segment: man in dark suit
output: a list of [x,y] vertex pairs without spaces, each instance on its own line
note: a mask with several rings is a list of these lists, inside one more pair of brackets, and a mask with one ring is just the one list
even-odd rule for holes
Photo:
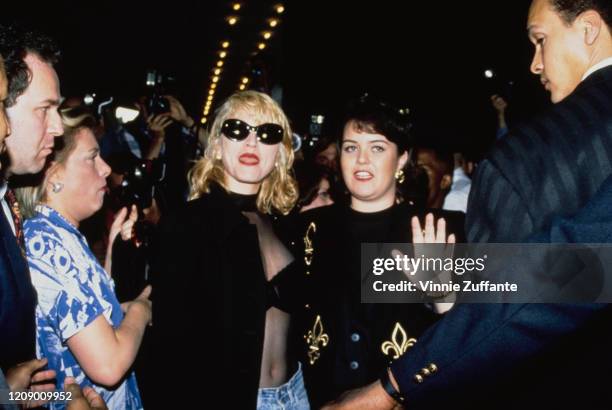
[[19,209],[6,181],[9,175],[19,175],[40,172],[53,146],[54,138],[64,133],[58,110],[60,96],[57,75],[52,65],[59,54],[47,37],[0,26],[0,54],[4,61],[0,83],[0,148],[3,175],[0,179],[0,367],[6,375],[9,385],[13,388],[26,389],[32,381],[42,381],[54,377],[54,371],[35,372],[46,365],[46,360],[35,360],[35,338],[36,334],[35,319],[36,293],[32,285],[25,256]]
[[[540,77],[555,104],[551,109],[530,123],[517,128],[495,148],[479,168],[473,187],[466,222],[469,242],[522,242],[541,231],[537,238],[557,242],[610,242],[612,227],[607,210],[612,197],[610,181],[602,188],[606,193],[593,197],[612,172],[612,7],[610,1],[533,0],[529,13],[528,33],[536,48],[531,70]],[[458,305],[423,336],[410,352],[394,363],[378,383],[347,395],[337,408],[388,409],[401,402],[409,408],[432,407],[450,403],[458,407],[478,407],[486,397],[498,399],[491,407],[515,407],[534,396],[564,406],[580,400],[583,407],[610,407],[606,373],[612,364],[609,310],[607,305],[587,305],[499,304],[495,305]],[[557,218],[577,213],[592,197],[594,203],[573,219],[565,221]]]

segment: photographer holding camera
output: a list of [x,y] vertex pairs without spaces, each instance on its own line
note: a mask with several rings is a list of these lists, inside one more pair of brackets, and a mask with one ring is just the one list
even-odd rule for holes
[[[186,200],[187,184],[186,173],[191,153],[197,139],[193,130],[195,123],[177,98],[157,88],[140,97],[132,104],[140,112],[133,121],[120,121],[114,129],[109,128],[101,143],[103,155],[113,169],[110,179],[109,209],[115,212],[124,207],[131,209],[135,204],[139,214],[134,226],[134,241],[114,241],[112,251],[113,257],[112,274],[116,284],[116,293],[121,300],[128,300],[149,282],[149,273],[153,258],[151,243],[155,235],[160,217]],[[146,334],[134,366],[139,375],[139,387],[146,406],[149,381],[148,374],[155,374],[148,367],[153,361],[149,356],[149,338]]]

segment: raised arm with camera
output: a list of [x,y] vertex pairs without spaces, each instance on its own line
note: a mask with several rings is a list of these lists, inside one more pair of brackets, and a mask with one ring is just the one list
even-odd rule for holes
[[166,134],[166,129],[173,121],[169,113],[150,116],[147,119],[148,130],[152,133],[152,138],[151,143],[147,152],[144,158],[150,160],[158,158],[165,140]]
[[184,107],[176,97],[169,95],[164,96],[168,100],[170,107],[169,115],[172,119],[179,123],[183,126],[188,129],[192,128],[196,124],[192,117],[188,115]]

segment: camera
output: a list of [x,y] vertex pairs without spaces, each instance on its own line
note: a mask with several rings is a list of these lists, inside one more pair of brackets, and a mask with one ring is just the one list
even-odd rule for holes
[[147,103],[147,112],[151,115],[157,116],[158,115],[168,113],[170,110],[170,104],[167,98],[155,94],[151,97],[150,97]]
[[118,199],[121,206],[130,206],[134,203],[141,211],[151,207],[155,192],[156,185],[163,181],[165,174],[165,164],[159,160],[143,160],[133,157],[128,166],[124,168],[122,184],[118,187]]
[[147,100],[146,107],[148,114],[156,116],[170,111],[170,104],[167,98],[163,97],[168,87],[174,80],[172,77],[164,75],[156,70],[149,70],[146,74],[146,79],[145,84],[148,90],[149,96]]
[[325,116],[318,114],[311,115],[311,120],[309,124],[309,133],[313,142],[317,143],[315,142],[321,137],[323,124],[325,120]]

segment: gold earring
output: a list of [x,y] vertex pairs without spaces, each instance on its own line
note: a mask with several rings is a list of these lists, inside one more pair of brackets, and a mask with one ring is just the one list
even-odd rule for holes
[[405,175],[403,170],[401,169],[395,173],[395,178],[399,184],[403,184],[403,183],[405,180]]

